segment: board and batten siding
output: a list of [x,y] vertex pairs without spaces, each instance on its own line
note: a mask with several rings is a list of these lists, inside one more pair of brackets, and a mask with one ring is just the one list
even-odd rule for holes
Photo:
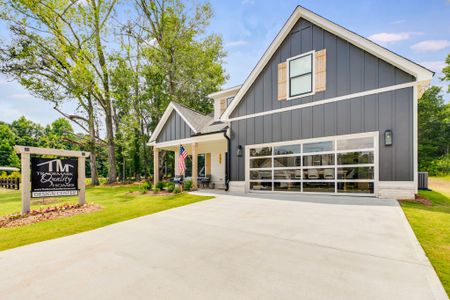
[[175,110],[173,110],[160,133],[157,138],[158,143],[187,138],[191,137],[194,133],[190,127],[181,117]]
[[[413,81],[414,77],[313,24],[306,20],[300,19],[232,113],[230,118],[291,106]],[[237,145],[246,145],[313,138],[376,131],[380,131],[379,166],[379,180],[384,181],[413,181],[413,87],[397,90],[289,111],[230,122],[231,142],[231,181],[245,181],[245,157],[236,157]],[[326,89],[311,96],[285,101],[278,101],[277,82],[278,64],[291,57],[313,50],[320,50],[325,48],[327,52]],[[394,141],[393,146],[384,146],[383,134],[386,129],[393,129]]]
[[[268,63],[231,114],[230,118],[287,107],[340,96],[413,81],[414,77],[386,62],[315,25],[306,20],[300,19],[274,54]],[[278,101],[278,64],[290,58],[313,50],[318,51],[326,48],[326,89],[313,95],[285,101]]]

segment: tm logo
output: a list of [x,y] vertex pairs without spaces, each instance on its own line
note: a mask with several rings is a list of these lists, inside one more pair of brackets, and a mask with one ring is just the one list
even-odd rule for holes
[[57,159],[38,164],[37,166],[48,165],[48,172],[53,172],[53,167],[55,164],[56,168],[56,172],[69,172],[70,170],[70,168],[74,168],[74,166],[70,164],[67,164],[63,165],[61,160],[60,159]]

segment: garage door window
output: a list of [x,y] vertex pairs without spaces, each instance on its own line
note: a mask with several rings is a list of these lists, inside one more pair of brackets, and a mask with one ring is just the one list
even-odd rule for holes
[[277,144],[261,147],[248,147],[249,161],[249,189],[256,191],[310,192],[331,193],[357,193],[361,194],[374,193],[375,171],[375,136],[359,137],[336,137],[332,139],[315,142],[301,142]]

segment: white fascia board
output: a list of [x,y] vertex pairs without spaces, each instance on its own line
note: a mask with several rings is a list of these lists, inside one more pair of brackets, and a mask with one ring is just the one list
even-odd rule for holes
[[154,141],[149,143],[148,145],[153,146],[157,148],[162,148],[167,147],[178,146],[184,144],[188,144],[206,142],[221,140],[225,139],[224,134],[222,133],[216,133],[212,134],[209,134],[201,135],[183,139],[169,141],[165,142],[157,143]]
[[215,99],[220,97],[224,97],[228,95],[232,95],[236,93],[242,86],[243,85],[240,85],[226,89],[213,93],[209,94],[208,97],[209,98]]
[[165,124],[169,118],[173,110],[175,110],[186,123],[196,134],[198,133],[196,129],[190,124],[182,113],[177,109],[173,103],[174,102],[170,102],[163,115],[157,125],[149,140],[148,145],[152,145],[155,143],[153,143],[156,139],[163,128]]
[[367,39],[332,22],[302,7],[298,6],[270,45],[248,77],[235,97],[235,99],[222,115],[221,120],[226,121],[251,86],[267,64],[272,56],[290,32],[293,27],[301,17],[320,27],[334,34],[381,59],[386,61],[406,72],[416,77],[416,81],[421,82],[431,80],[434,74],[433,72],[401,56],[390,51]]

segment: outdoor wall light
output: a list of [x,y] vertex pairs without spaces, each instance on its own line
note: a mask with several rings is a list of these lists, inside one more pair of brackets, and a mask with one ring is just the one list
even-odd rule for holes
[[387,129],[389,130],[385,130],[384,135],[384,142],[385,146],[391,146],[393,143],[393,133],[391,129]]
[[242,145],[238,145],[236,152],[236,156],[238,157],[242,157]]

